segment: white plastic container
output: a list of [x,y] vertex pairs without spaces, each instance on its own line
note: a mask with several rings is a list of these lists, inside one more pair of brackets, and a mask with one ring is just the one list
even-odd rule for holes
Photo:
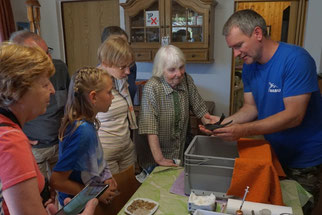
[[211,211],[215,210],[215,206],[216,196],[213,194],[212,194],[205,196],[199,196],[197,195],[193,192],[191,192],[191,193],[188,200],[188,210],[189,212],[193,212],[198,209],[201,209]]

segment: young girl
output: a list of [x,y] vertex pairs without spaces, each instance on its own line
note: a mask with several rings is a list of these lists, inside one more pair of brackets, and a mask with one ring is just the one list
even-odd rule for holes
[[50,182],[52,187],[59,191],[59,201],[62,206],[65,197],[72,197],[78,193],[83,189],[84,185],[92,181],[109,184],[109,188],[100,196],[99,200],[104,203],[108,203],[115,195],[117,185],[103,157],[103,150],[97,134],[97,130],[100,126],[96,116],[98,112],[107,112],[113,99],[112,90],[113,83],[109,75],[106,71],[100,69],[88,67],[80,68],[73,76],[71,80],[65,112],[59,132],[59,159],[54,169]]

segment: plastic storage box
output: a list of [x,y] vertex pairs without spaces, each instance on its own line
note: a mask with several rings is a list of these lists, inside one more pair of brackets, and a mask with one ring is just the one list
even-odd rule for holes
[[227,198],[226,193],[230,185],[235,159],[238,157],[237,142],[226,142],[216,137],[202,136],[197,135],[193,139],[185,152],[184,174],[184,190],[187,195],[192,191],[199,195],[208,195],[213,192],[217,198]]

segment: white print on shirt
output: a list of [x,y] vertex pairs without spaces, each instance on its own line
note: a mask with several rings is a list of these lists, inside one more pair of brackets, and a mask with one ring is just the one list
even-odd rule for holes
[[273,93],[277,93],[281,92],[281,89],[277,88],[279,87],[277,86],[273,83],[269,82],[269,86],[270,84],[268,91],[268,92]]

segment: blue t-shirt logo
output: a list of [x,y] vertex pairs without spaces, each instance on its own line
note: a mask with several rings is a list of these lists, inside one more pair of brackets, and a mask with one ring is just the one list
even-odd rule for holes
[[269,87],[268,92],[273,93],[277,93],[281,92],[281,89],[273,83],[271,82],[269,82]]

